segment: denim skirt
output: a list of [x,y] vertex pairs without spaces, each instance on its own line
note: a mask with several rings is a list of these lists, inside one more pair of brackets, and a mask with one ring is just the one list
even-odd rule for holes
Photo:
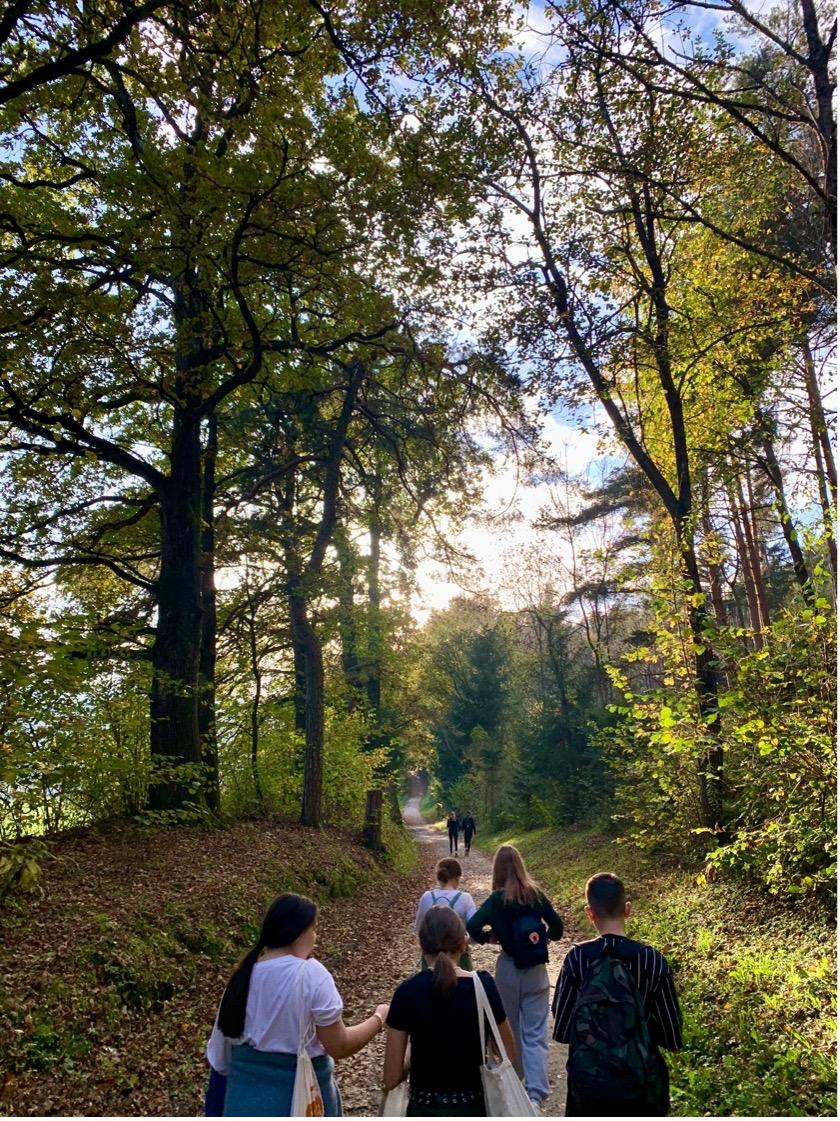
[[[233,1047],[224,1103],[224,1116],[241,1116],[274,1117],[290,1116],[297,1063],[297,1054],[261,1051],[244,1044]],[[324,1116],[342,1116],[340,1095],[333,1076],[334,1062],[328,1055],[321,1055],[312,1060],[324,1103]]]

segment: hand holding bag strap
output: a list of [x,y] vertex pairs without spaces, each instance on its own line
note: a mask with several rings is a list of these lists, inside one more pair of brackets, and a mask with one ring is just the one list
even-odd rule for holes
[[500,1035],[494,1014],[485,990],[477,971],[472,973],[476,994],[476,1001],[478,1010],[481,1045],[484,1061],[486,1061],[486,1040],[484,1024],[485,1017],[489,1021],[501,1061],[508,1059],[507,1053]]

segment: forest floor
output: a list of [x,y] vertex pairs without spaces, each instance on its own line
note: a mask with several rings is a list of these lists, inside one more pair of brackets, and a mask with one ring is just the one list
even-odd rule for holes
[[[365,1017],[415,970],[419,953],[412,925],[419,896],[434,883],[434,865],[448,850],[447,839],[421,819],[414,802],[406,811],[418,849],[415,867],[407,871],[413,845],[404,839],[399,873],[364,850],[354,835],[337,830],[316,831],[278,822],[240,822],[223,831],[192,828],[153,832],[126,827],[67,836],[54,843],[54,857],[45,871],[43,896],[9,899],[0,913],[0,1115],[195,1115],[201,1112],[207,1068],[203,1049],[228,975],[256,935],[264,907],[279,891],[294,890],[317,897],[320,907],[317,955],[335,976],[349,1024]],[[378,1114],[384,1043],[382,1034],[356,1057],[336,1065],[346,1114],[366,1117]],[[464,886],[480,903],[490,891],[490,858],[474,848],[464,863]],[[545,1112],[555,1116],[563,1113],[562,1049],[551,1046],[553,1093]],[[476,965],[493,970],[496,948],[474,949]],[[552,980],[560,967],[553,961]]]
[[[195,1115],[201,1112],[207,1070],[204,1048],[226,980],[237,960],[255,939],[265,907],[283,889],[316,897],[320,903],[318,956],[334,974],[351,1023],[368,1016],[412,970],[417,957],[409,919],[428,880],[428,865],[400,874],[365,851],[351,832],[307,830],[297,825],[258,821],[237,823],[227,830],[190,828],[153,832],[126,828],[65,837],[55,843],[42,897],[9,899],[0,913],[0,1115]],[[372,1046],[337,1070],[347,1113],[369,1114],[378,1108],[383,1042],[381,1035]],[[401,843],[413,858],[407,837]]]

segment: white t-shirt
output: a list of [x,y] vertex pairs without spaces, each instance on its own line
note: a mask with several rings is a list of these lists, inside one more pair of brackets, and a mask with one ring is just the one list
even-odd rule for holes
[[218,1026],[218,1017],[207,1045],[206,1054],[211,1067],[222,1075],[228,1073],[232,1045],[245,1043],[261,1051],[297,1054],[301,1032],[308,1037],[305,1050],[313,1058],[326,1053],[311,1025],[326,1026],[334,1024],[341,1016],[343,1003],[331,974],[321,963],[313,959],[306,961],[291,954],[256,962],[251,975],[243,1034],[237,1041],[224,1036]]
[[471,894],[460,889],[451,889],[435,888],[424,893],[419,902],[415,922],[415,932],[419,933],[420,925],[425,914],[431,907],[437,904],[450,904],[454,897],[459,896],[454,903],[453,908],[465,922],[474,914],[477,908]]

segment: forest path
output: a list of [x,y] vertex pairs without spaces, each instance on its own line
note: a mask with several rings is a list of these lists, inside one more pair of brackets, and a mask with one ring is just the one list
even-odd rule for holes
[[[448,855],[448,838],[425,822],[419,810],[419,797],[408,799],[404,812],[405,822],[417,841],[419,850],[419,874],[425,876],[426,886],[434,886],[434,866],[441,857]],[[394,918],[389,938],[389,971],[402,970],[404,978],[415,972],[419,952],[413,928],[416,900],[413,905]],[[491,887],[492,861],[488,855],[473,848],[469,855],[464,854],[462,844],[459,859],[464,870],[461,886],[472,895],[479,906],[490,893]],[[562,1116],[565,1108],[565,1074],[566,1048],[551,1043],[549,1053],[549,1070],[552,1092],[543,1109],[546,1116]],[[347,1113],[377,1112],[378,1107],[378,1091],[364,1100],[357,1074],[357,1059],[353,1059],[353,1070],[340,1068],[338,1073]],[[471,951],[474,964],[494,974],[498,948],[491,946],[472,946]],[[560,944],[553,944],[549,972],[552,991],[564,957],[571,943],[571,936],[567,933]],[[379,1055],[383,1044],[379,1041],[361,1054]]]

